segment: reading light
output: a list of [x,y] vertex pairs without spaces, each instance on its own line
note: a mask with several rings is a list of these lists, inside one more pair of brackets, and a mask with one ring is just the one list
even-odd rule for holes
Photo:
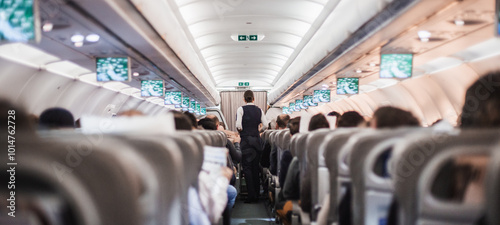
[[422,42],[428,42],[430,40],[431,34],[429,31],[421,30],[423,31],[419,31],[418,34],[419,37]]
[[138,75],[139,77],[139,73],[137,72],[133,72],[133,76],[137,77]]
[[356,72],[357,73],[359,74],[363,72],[361,69],[357,69]]
[[96,43],[94,42],[98,42],[100,40],[100,36],[96,34],[91,34],[86,36],[86,41]]
[[79,34],[76,34],[72,36],[71,39],[71,40],[73,43],[82,42],[86,39],[85,38],[83,35]]
[[82,42],[74,42],[74,46],[77,47],[82,47],[84,43]]
[[464,26],[465,25],[465,21],[461,19],[456,19],[454,22],[456,26]]
[[45,32],[49,32],[53,30],[53,24],[50,22],[45,22],[42,27],[43,31]]
[[377,66],[377,64],[373,62],[368,64],[370,65],[368,66],[375,67]]

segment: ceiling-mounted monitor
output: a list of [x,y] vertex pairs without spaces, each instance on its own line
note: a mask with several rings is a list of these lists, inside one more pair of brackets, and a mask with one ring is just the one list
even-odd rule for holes
[[41,26],[39,16],[38,0],[2,0],[0,3],[0,42],[39,42],[41,37]]
[[311,95],[304,95],[303,98],[305,107],[306,106],[318,106],[318,104],[313,102],[313,96]]
[[304,100],[303,99],[299,99],[297,100],[296,101],[296,108],[300,109],[298,110],[304,109],[308,109],[308,107],[304,104]]
[[402,79],[411,77],[412,75],[413,58],[413,54],[381,54],[380,73],[380,78],[398,78]]
[[289,108],[287,107],[283,107],[282,110],[282,114],[289,114],[290,112],[289,113]]
[[291,113],[295,111],[296,111],[295,108],[295,103],[289,103],[289,112]]
[[196,101],[195,99],[191,99],[190,101],[189,108],[190,113],[192,111],[193,113],[196,107]]
[[359,92],[359,78],[338,78],[337,81],[337,95],[343,95],[354,94],[358,94]]
[[182,101],[181,107],[184,109],[188,109],[190,105],[190,98],[188,97],[184,97],[183,96]]
[[195,106],[194,112],[199,114],[201,111],[201,105],[197,103]]
[[206,115],[206,108],[201,108],[200,111],[201,116],[202,115]]
[[325,103],[330,102],[331,96],[331,91],[329,90],[314,90],[313,101],[313,103],[321,103],[319,102]]
[[[182,100],[183,100],[182,96],[182,92],[165,92],[165,105],[175,105],[176,108],[182,108]],[[188,107],[187,105],[186,107]],[[188,99],[189,101],[189,98]]]
[[97,57],[96,60],[96,71],[97,81],[103,82],[110,81],[130,81],[131,77],[130,58],[126,57]]
[[142,80],[141,83],[141,96],[144,97],[162,97],[164,94],[164,81],[162,80]]

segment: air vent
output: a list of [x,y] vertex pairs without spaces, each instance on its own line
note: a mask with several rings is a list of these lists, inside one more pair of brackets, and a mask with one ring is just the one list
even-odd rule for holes
[[240,87],[239,86],[235,88],[237,89],[235,90],[248,90],[251,88],[249,87],[244,87],[246,86]]

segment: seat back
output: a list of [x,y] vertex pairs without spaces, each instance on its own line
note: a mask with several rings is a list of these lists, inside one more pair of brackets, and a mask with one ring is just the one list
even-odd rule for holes
[[[387,216],[393,195],[393,186],[390,177],[384,174],[384,170],[375,172],[376,166],[382,169],[384,168],[393,146],[404,139],[406,135],[410,135],[416,132],[423,132],[428,129],[414,128],[401,128],[393,130],[379,130],[375,133],[359,138],[356,144],[351,151],[350,156],[349,168],[352,181],[352,206],[353,223],[358,224],[371,224],[375,225],[387,220]],[[376,165],[378,163],[382,165]]]
[[323,199],[326,194],[330,193],[330,209],[328,213],[328,218],[329,224],[338,221],[337,206],[340,200],[339,197],[341,194],[339,185],[337,181],[338,171],[338,153],[343,146],[352,135],[360,130],[356,128],[336,128],[334,133],[328,134],[323,143],[318,154],[319,158],[318,169],[318,199]]
[[497,212],[500,212],[500,191],[499,193],[500,187],[500,149],[497,147],[492,156],[489,165],[486,178],[485,187],[484,197],[486,200],[486,216],[487,224],[492,225],[496,224],[500,224],[500,214]]
[[[395,188],[395,196],[399,206],[397,213],[398,224],[471,224],[478,219],[481,209],[476,205],[471,207],[469,204],[452,203],[448,201],[437,200],[431,192],[431,188],[436,190],[442,186],[455,185],[441,180],[436,180],[438,173],[445,164],[458,154],[466,155],[475,154],[488,154],[494,146],[498,144],[498,138],[500,131],[496,130],[464,130],[457,134],[453,133],[433,133],[429,132],[419,135],[413,135],[403,142],[398,143],[393,150],[393,156],[391,162],[391,167]],[[440,182],[441,185],[436,186],[435,182]],[[442,179],[450,176],[440,177]]]

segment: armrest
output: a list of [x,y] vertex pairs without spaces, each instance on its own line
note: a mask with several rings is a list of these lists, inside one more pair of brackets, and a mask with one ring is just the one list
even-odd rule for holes
[[302,211],[299,205],[298,201],[294,200],[293,202],[292,200],[292,225],[309,225],[311,224],[310,219],[310,217],[308,213]]

